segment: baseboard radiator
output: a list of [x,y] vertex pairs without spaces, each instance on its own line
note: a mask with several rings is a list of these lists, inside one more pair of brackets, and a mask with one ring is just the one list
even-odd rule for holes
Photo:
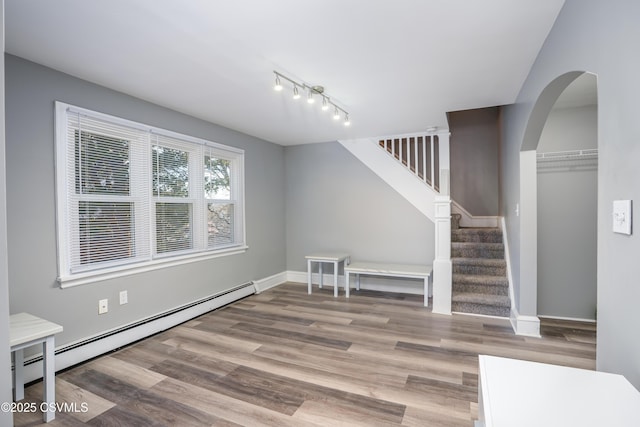
[[[201,299],[108,331],[56,348],[55,354],[56,372],[120,348],[185,322],[194,318],[243,298],[256,293],[254,282],[246,283]],[[40,353],[25,359],[24,366],[25,383],[42,378],[42,354]]]

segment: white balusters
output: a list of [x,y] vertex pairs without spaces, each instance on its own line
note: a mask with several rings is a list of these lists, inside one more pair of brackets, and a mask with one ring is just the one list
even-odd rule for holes
[[420,171],[419,169],[420,163],[418,160],[418,138],[417,136],[413,138],[413,156],[414,164],[413,171],[416,175],[419,179],[420,177]]
[[[418,133],[381,138],[378,139],[380,147],[404,166],[417,177],[435,191],[439,193],[448,194],[449,188],[448,174],[449,166],[449,148],[448,143],[449,133],[436,134],[424,133]],[[442,188],[447,190],[443,193]],[[446,169],[447,173],[443,173]]]

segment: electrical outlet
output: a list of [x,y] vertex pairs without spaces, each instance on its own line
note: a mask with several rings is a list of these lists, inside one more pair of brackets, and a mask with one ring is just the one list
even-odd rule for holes
[[124,291],[120,291],[119,296],[119,301],[120,305],[127,304],[128,302],[128,293],[125,289]]
[[104,314],[108,312],[108,299],[101,299],[103,300],[99,300],[99,309],[98,314]]

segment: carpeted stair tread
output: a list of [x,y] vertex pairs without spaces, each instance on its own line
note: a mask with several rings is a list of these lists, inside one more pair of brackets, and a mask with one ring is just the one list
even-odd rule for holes
[[475,284],[466,284],[454,283],[452,289],[453,294],[455,295],[463,293],[474,293],[490,295],[498,295],[509,296],[509,288],[506,286],[498,286]]
[[452,302],[452,312],[457,313],[475,314],[482,315],[501,317],[507,318],[510,317],[510,308],[506,307],[490,305],[486,305],[473,303],[459,302]]
[[454,274],[467,274],[482,275],[501,276],[505,276],[506,272],[506,262],[502,259],[480,258],[452,258],[452,269]]
[[488,266],[497,267],[506,267],[506,262],[504,259],[486,258],[472,258],[460,257],[451,258],[453,264],[466,265]]
[[451,258],[474,258],[497,259],[504,259],[504,250],[487,250],[480,248],[466,248],[462,249],[458,248],[452,248],[451,253]]
[[469,247],[473,248],[478,247],[497,250],[504,249],[504,244],[501,242],[456,242],[452,242],[452,247],[466,248]]
[[452,302],[461,303],[469,303],[483,305],[494,306],[499,307],[510,308],[510,300],[509,296],[499,295],[491,295],[476,293],[461,293],[459,294],[454,294],[452,298]]
[[508,286],[508,281],[506,277],[500,276],[484,275],[466,274],[462,274],[454,273],[452,276],[452,283],[476,284],[485,285],[504,286]]
[[495,243],[503,243],[501,230],[498,228],[459,228],[451,231],[452,237],[452,242],[472,242]]
[[502,243],[465,242],[451,242],[451,257],[476,258],[504,259],[504,244]]

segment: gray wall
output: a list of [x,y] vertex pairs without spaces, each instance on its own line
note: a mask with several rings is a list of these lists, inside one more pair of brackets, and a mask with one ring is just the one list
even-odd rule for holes
[[287,270],[306,271],[305,255],[319,251],[344,251],[349,253],[353,260],[406,263],[432,263],[434,256],[434,224],[337,142],[285,147],[286,174],[287,224]]
[[[4,57],[0,57],[0,184],[0,402],[12,402],[12,387],[9,336],[9,312],[7,260],[6,194],[5,163],[5,131]],[[4,1],[0,0],[0,45],[4,52]],[[12,412],[0,411],[0,425],[5,426],[13,425]]]
[[[538,195],[538,315],[595,320],[597,279],[597,160],[584,161],[546,162],[538,163],[537,187]],[[597,148],[597,106],[592,106],[556,109],[551,111],[542,133],[538,147],[537,153]]]
[[587,149],[598,149],[597,128],[598,113],[596,104],[578,107],[568,108],[554,108],[550,113],[544,126],[537,149],[537,153],[557,151],[565,151]]
[[[60,345],[147,317],[252,280],[264,278],[285,270],[285,239],[284,156],[282,147],[205,122],[75,78],[13,56],[6,55],[6,139],[10,309],[12,313],[26,311],[63,325],[65,331],[55,339]],[[249,249],[246,253],[178,266],[62,290],[57,285],[54,183],[54,104],[56,100],[197,137],[245,149],[245,197],[247,242]],[[110,298],[109,314],[97,316],[97,302],[103,298]],[[121,306],[117,303],[118,291],[128,289],[129,303]]]
[[597,369],[624,374],[636,387],[640,389],[640,340],[635,332],[640,327],[637,306],[640,296],[638,255],[640,251],[638,232],[629,237],[611,232],[611,208],[613,200],[624,199],[640,200],[640,145],[638,141],[640,134],[640,107],[638,100],[640,81],[636,74],[640,67],[640,57],[637,52],[640,29],[636,22],[640,14],[640,2],[589,0],[567,0],[554,25],[517,98],[517,102],[506,109],[503,119],[502,170],[502,213],[506,218],[510,241],[516,295],[528,294],[532,290],[519,288],[522,280],[518,255],[522,249],[520,239],[520,218],[515,215],[515,206],[520,200],[519,156],[525,137],[528,122],[536,101],[546,86],[560,76],[573,71],[589,71],[598,75],[598,130],[599,152],[598,187],[598,308]]
[[450,131],[451,198],[473,215],[480,216],[497,216],[499,211],[499,122],[500,112],[499,107],[487,108],[452,112],[447,114]]

